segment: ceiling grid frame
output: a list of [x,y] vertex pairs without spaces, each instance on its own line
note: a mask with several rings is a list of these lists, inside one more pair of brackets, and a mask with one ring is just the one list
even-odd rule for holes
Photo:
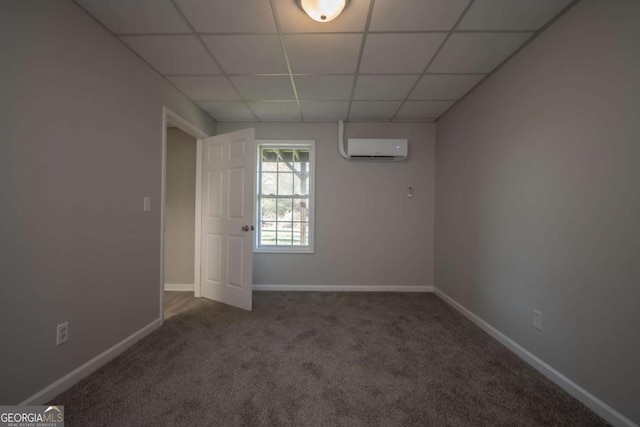
[[[350,121],[413,122],[435,121],[481,84],[580,0],[513,0],[515,7],[504,14],[496,12],[501,2],[482,0],[459,1],[451,6],[446,0],[429,0],[436,10],[423,21],[416,21],[416,13],[429,13],[422,2],[416,0],[407,2],[408,11],[393,16],[387,25],[380,20],[394,5],[386,0],[370,0],[366,6],[353,0],[340,18],[345,21],[332,27],[309,22],[294,0],[269,0],[267,5],[258,0],[241,0],[230,2],[214,0],[202,6],[192,0],[157,0],[159,5],[141,0],[116,0],[107,4],[100,0],[73,0],[84,10],[180,92],[194,101],[216,121],[332,121],[341,119]],[[207,36],[277,36],[286,68],[282,73],[259,73],[270,69],[245,61],[230,73],[203,39]],[[368,56],[374,52],[389,53],[393,67],[369,68],[363,72],[363,60],[370,35],[389,35],[445,34],[421,73],[399,55],[395,46],[370,45]],[[323,45],[318,51],[329,61],[339,61],[333,68],[321,66],[319,70],[305,65],[296,73],[297,63],[321,64],[308,55],[289,57],[286,36],[309,36],[310,46],[316,46],[313,36],[340,35],[362,36],[357,49],[353,39],[337,39],[332,43],[350,42],[351,63],[342,53],[334,58]],[[406,94],[403,90],[376,91],[367,97],[358,81],[367,76],[416,78]],[[349,97],[339,95],[349,89],[348,80],[339,80],[341,89],[331,91],[332,79],[306,79],[305,94],[297,87],[297,77],[352,77]],[[475,46],[488,47],[488,56],[482,61],[459,60],[451,52],[472,52]],[[418,55],[423,45],[405,38],[406,55]],[[476,84],[470,85],[475,79],[430,79],[426,84],[425,76],[480,76]],[[184,55],[179,51],[181,44],[172,42],[173,37],[191,37]],[[374,103],[398,103],[394,112],[383,112]],[[251,6],[255,2],[264,13],[271,7],[271,17],[256,15]],[[184,67],[173,66],[171,52],[186,60]],[[270,77],[288,77],[291,93],[287,95],[282,79],[270,81]],[[260,51],[258,42],[246,52],[237,50],[239,56]],[[467,34],[492,34],[496,37],[462,38]],[[369,87],[377,81],[382,85],[395,80],[369,79]],[[241,87],[233,80],[240,77],[266,77],[262,79],[242,79]],[[209,24],[202,17],[205,12],[216,14]],[[274,85],[281,89],[259,90],[259,85]],[[345,64],[355,64],[355,72],[346,72]],[[210,82],[196,77],[215,77],[224,78]],[[356,118],[353,111],[356,103],[362,108]],[[172,7],[177,15],[173,19],[167,12]],[[175,82],[170,80],[176,77],[194,77]],[[146,41],[132,42],[136,37],[147,37]],[[230,93],[224,80],[237,94]],[[197,90],[210,93],[199,97]],[[368,102],[372,109],[361,110]],[[259,111],[253,108],[256,103],[261,103]],[[159,16],[161,25],[152,21]],[[169,49],[162,52],[166,40]],[[195,40],[204,51],[195,48]],[[225,23],[227,12],[232,19]],[[219,104],[207,108],[206,103]],[[372,29],[374,14],[377,22]],[[333,117],[332,107],[338,109]]]
[[301,121],[304,121],[304,119],[300,102],[292,71],[291,65],[289,57],[284,40],[283,34],[280,30],[280,24],[276,9],[274,5],[274,0],[269,0],[270,5],[275,23],[276,29],[281,47],[282,49],[285,61],[292,87],[296,104],[297,104],[298,112]]
[[[548,21],[540,28],[534,32],[534,34],[530,37],[518,48],[505,59],[468,91],[456,101],[456,103],[451,106],[442,113],[440,117],[444,115],[456,105],[469,95],[486,80],[499,70],[507,63],[541,34],[555,22],[568,12],[572,8],[582,0],[573,0]],[[437,123],[438,118],[434,119]]]
[[361,43],[355,72],[354,73],[354,77],[352,83],[351,93],[349,99],[349,104],[347,112],[346,120],[348,121],[350,117],[356,89],[357,83],[358,78],[367,38],[369,33],[368,31],[370,26],[371,21],[376,0],[370,0],[369,8]]
[[[192,34],[196,36],[199,42],[219,68],[223,75],[231,86],[239,95],[245,104],[248,109],[249,109],[256,119],[260,120],[257,115],[248,102],[245,101],[242,95],[230,77],[226,73],[224,69],[212,53],[202,38],[202,35],[198,33],[192,23],[188,20],[186,16],[175,0],[170,0],[171,3],[182,18],[192,30]],[[215,120],[218,121],[215,117],[211,117]]]
[[[465,8],[443,40],[438,48],[430,59],[422,73],[424,76],[441,51],[469,10],[475,2],[475,0],[470,0]],[[394,114],[391,121],[396,120],[399,113],[408,100],[412,93],[415,89],[419,83],[422,77],[420,77],[414,84]]]

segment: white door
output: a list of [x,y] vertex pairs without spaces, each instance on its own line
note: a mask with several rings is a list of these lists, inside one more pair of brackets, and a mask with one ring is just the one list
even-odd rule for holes
[[203,139],[203,148],[201,271],[201,296],[247,310],[252,309],[252,266],[253,244],[254,194],[255,146],[253,128]]

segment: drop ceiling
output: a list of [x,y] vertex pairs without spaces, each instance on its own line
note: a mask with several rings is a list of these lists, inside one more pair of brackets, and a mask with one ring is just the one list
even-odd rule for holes
[[177,88],[217,121],[326,121],[331,120],[434,121],[515,52],[551,20],[571,4],[573,0],[352,0],[342,14],[331,23],[318,23],[310,19],[292,0],[75,0],[81,6]]

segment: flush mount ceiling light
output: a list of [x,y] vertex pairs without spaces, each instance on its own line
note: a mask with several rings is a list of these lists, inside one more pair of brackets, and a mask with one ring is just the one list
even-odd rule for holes
[[299,6],[314,20],[318,22],[329,22],[333,20],[341,13],[350,0],[296,0]]

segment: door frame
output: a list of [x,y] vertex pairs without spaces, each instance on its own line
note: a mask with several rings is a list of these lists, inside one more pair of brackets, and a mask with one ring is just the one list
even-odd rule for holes
[[167,163],[167,126],[170,125],[178,128],[196,139],[196,168],[195,221],[194,276],[194,297],[201,297],[200,283],[201,265],[201,209],[202,167],[202,140],[207,137],[212,136],[163,105],[162,112],[162,143],[161,178],[160,223],[160,278],[159,307],[160,313],[159,317],[164,323],[165,251],[165,215],[166,193]]

